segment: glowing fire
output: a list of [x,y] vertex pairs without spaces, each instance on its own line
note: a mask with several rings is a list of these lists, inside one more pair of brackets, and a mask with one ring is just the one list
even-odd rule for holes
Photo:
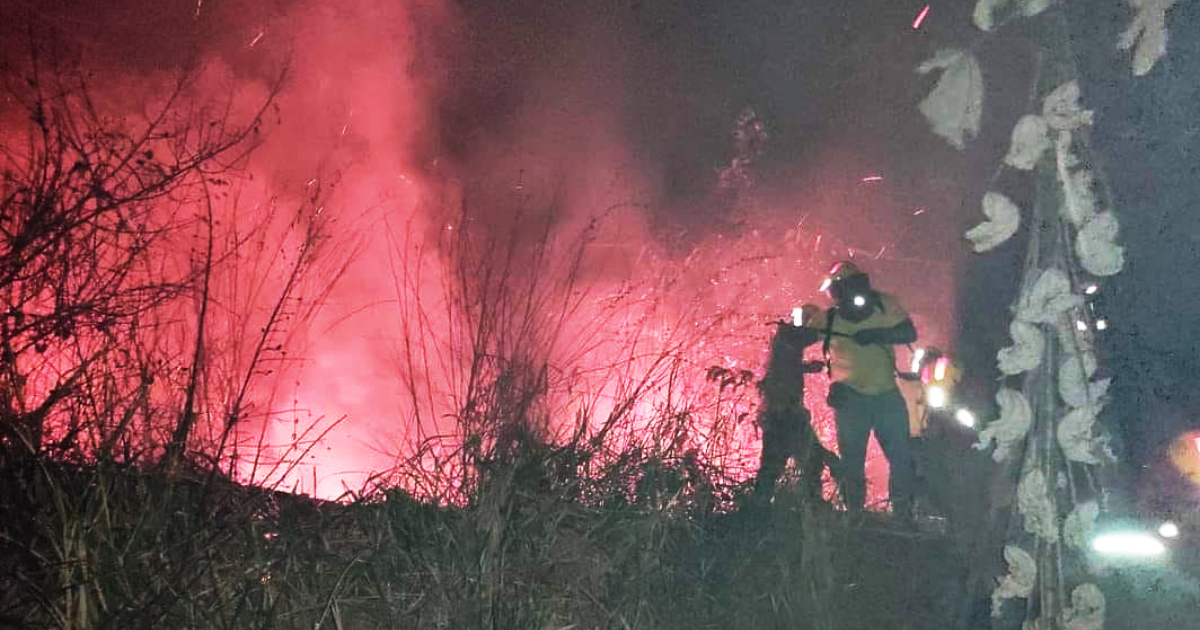
[[1178,473],[1200,488],[1200,431],[1191,431],[1181,435],[1170,444],[1167,454],[1167,458]]

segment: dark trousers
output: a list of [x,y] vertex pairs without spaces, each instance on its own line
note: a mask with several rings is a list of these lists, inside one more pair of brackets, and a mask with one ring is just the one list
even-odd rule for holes
[[894,513],[903,517],[911,517],[915,476],[907,406],[898,389],[875,395],[862,394],[845,385],[837,384],[830,400],[834,408],[841,463],[839,481],[843,498],[849,510],[856,511],[863,509],[866,488],[865,459],[869,437],[873,430],[890,466],[889,493]]
[[770,496],[789,459],[794,458],[801,472],[801,490],[811,498],[820,498],[821,471],[825,465],[833,466],[833,455],[823,448],[811,426],[811,415],[803,406],[798,405],[793,407],[775,408],[768,407],[763,413],[760,423],[762,428],[762,450],[760,464],[755,481],[755,494],[762,498]]

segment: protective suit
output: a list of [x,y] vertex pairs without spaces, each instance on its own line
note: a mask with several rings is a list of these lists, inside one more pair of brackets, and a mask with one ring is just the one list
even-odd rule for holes
[[909,406],[897,386],[894,346],[912,343],[917,335],[910,318],[894,297],[873,290],[866,275],[850,262],[841,262],[831,269],[826,288],[835,303],[831,308],[808,321],[805,325],[822,332],[831,382],[829,402],[834,411],[840,456],[839,479],[843,498],[850,511],[862,510],[865,498],[865,455],[870,434],[874,433],[890,465],[889,488],[893,512],[902,519],[911,518],[915,479],[910,430]]

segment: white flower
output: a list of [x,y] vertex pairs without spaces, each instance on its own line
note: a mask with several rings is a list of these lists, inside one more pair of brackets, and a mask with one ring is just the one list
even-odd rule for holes
[[994,461],[1001,462],[1011,457],[1014,448],[1025,436],[1032,422],[1032,410],[1028,401],[1021,392],[1010,388],[1000,388],[995,397],[1000,409],[1000,415],[998,419],[988,424],[979,434],[979,440],[973,447],[978,450],[985,450],[995,442],[996,447],[992,457]]
[[1066,517],[1063,527],[1063,539],[1067,544],[1076,549],[1082,551],[1088,548],[1092,530],[1099,514],[1099,505],[1095,500],[1078,503]]
[[1069,279],[1062,271],[1055,269],[1045,269],[1031,288],[1027,289],[1018,301],[1016,319],[1030,323],[1053,323],[1057,316],[1079,305],[1082,301],[1081,297],[1072,293]]
[[992,249],[1005,241],[1013,235],[1019,227],[1020,219],[1020,211],[1014,203],[1002,194],[994,192],[987,192],[983,199],[983,211],[989,220],[967,231],[966,237],[973,242],[975,251],[982,252]]
[[1096,215],[1086,223],[1076,236],[1076,253],[1082,266],[1091,274],[1098,276],[1110,276],[1119,272],[1124,264],[1124,248],[1114,242],[1118,232],[1118,223],[1112,212],[1106,211]]
[[1078,586],[1071,592],[1071,606],[1063,610],[1063,630],[1101,630],[1104,626],[1106,603],[1104,595],[1096,585],[1091,583],[1086,583]]
[[1050,146],[1049,128],[1045,120],[1041,116],[1029,114],[1022,117],[1014,127],[1011,137],[1010,148],[1004,159],[1005,164],[1021,170],[1031,170]]
[[1018,485],[1018,511],[1024,516],[1024,530],[1050,542],[1057,541],[1060,533],[1056,508],[1044,475],[1038,468],[1034,467],[1022,477]]
[[1093,112],[1089,110],[1083,110],[1079,104],[1081,94],[1079,85],[1077,81],[1070,81],[1057,87],[1044,99],[1042,116],[1050,128],[1061,131],[1069,131],[1085,125],[1091,125],[1093,121]]
[[1123,32],[1118,41],[1118,49],[1127,50],[1134,48],[1132,63],[1133,73],[1137,76],[1146,75],[1166,53],[1167,34],[1165,14],[1175,4],[1176,0],[1127,0],[1134,12],[1133,18],[1127,29]]
[[1034,325],[1014,320],[1010,325],[1010,335],[1013,340],[1013,345],[1000,350],[997,356],[999,368],[1004,375],[1012,375],[1035,368],[1039,365],[1044,347],[1044,338],[1042,332]]
[[1008,572],[1000,582],[992,594],[992,617],[1000,617],[1002,605],[1005,599],[1030,597],[1037,580],[1037,563],[1029,553],[1018,547],[1009,544],[1004,550],[1004,557],[1008,567]]
[[932,58],[919,65],[916,71],[920,74],[927,74],[939,68],[944,71],[931,93],[920,103],[919,109],[931,125],[933,131],[944,138],[957,148],[964,149],[966,136],[976,137],[980,129],[983,100],[982,74],[974,56],[969,52],[953,49],[943,49]]

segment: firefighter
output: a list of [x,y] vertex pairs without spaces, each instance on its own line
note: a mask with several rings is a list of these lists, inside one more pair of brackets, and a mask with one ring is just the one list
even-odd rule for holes
[[831,383],[828,401],[834,411],[840,457],[839,484],[847,510],[861,512],[865,499],[865,457],[869,436],[873,431],[890,465],[889,488],[893,513],[905,522],[911,519],[915,476],[910,439],[910,423],[908,406],[897,385],[894,346],[912,343],[918,336],[912,321],[894,297],[877,291],[871,286],[869,276],[848,260],[833,265],[823,286],[833,301],[833,305],[807,322],[808,327],[823,331],[823,347]]
[[[822,372],[825,363],[818,361],[803,361],[804,349],[820,341],[819,331],[780,321],[776,323],[777,329],[771,341],[768,363],[763,379],[758,383],[760,397],[759,422],[762,432],[762,453],[754,488],[755,498],[762,502],[768,501],[789,458],[794,458],[800,469],[803,491],[810,498],[820,498],[821,471],[826,464],[832,468],[836,456],[822,447],[811,425],[811,415],[804,405],[804,374]],[[800,311],[810,317],[821,312],[816,306],[807,305]]]

